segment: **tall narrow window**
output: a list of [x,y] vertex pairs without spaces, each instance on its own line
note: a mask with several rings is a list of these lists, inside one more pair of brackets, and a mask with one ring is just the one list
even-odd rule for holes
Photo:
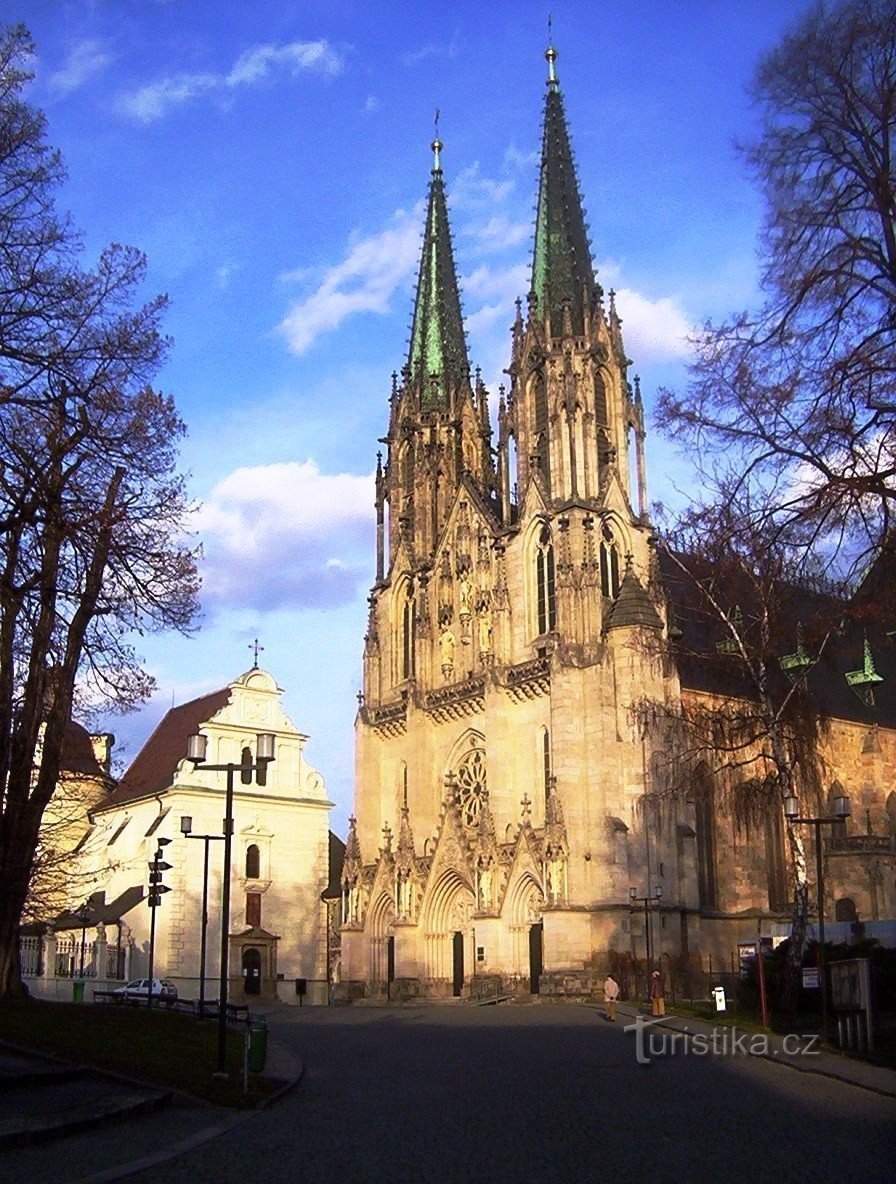
[[537,625],[538,634],[545,634],[556,627],[555,571],[553,546],[550,529],[546,526],[541,530],[536,557]]
[[246,893],[246,922],[248,926],[261,928],[261,893]]
[[253,762],[250,748],[247,746],[242,748],[241,761],[241,768],[240,779],[242,784],[248,785],[252,783],[252,766]]
[[247,879],[258,879],[260,876],[260,851],[258,845],[254,844],[250,844],[247,848],[246,853],[246,870],[245,874]]
[[600,547],[600,571],[602,592],[604,596],[615,599],[619,592],[620,583],[619,572],[619,560],[618,549],[614,535],[608,524],[603,525]]
[[695,802],[698,866],[698,886],[700,903],[703,908],[714,909],[718,908],[716,846],[715,792],[710,772],[705,765],[701,765],[697,772],[695,784]]
[[[835,799],[844,795],[845,791],[839,781],[834,781],[831,786],[829,791],[827,803],[827,812],[829,816],[834,816]],[[844,840],[847,836],[847,824],[845,819],[841,819],[831,825],[830,834],[833,841],[833,845]]]
[[406,598],[402,610],[402,679],[411,679],[414,675],[415,662],[414,647],[414,635],[415,611],[412,587],[408,585]]
[[769,907],[773,911],[781,912],[787,908],[788,892],[786,862],[784,846],[781,802],[775,796],[769,803],[765,821],[766,867]]
[[551,759],[550,736],[549,731],[545,729],[542,736],[542,748],[543,782],[545,801],[550,793],[551,775],[552,777]]

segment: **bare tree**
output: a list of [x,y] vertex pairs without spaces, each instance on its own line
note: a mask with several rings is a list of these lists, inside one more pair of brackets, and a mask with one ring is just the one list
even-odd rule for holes
[[63,175],[59,158],[44,145],[44,120],[21,100],[31,46],[26,31],[17,27],[0,39],[0,543],[0,999],[19,990],[18,933],[45,812],[59,782],[65,732],[79,695],[125,709],[146,696],[152,686],[129,641],[147,630],[188,627],[194,611],[197,582],[194,556],[183,537],[188,501],[176,468],[176,447],[183,428],[171,399],[146,384],[166,351],[159,327],[164,298],[141,307],[133,303],[146,266],[140,254],[128,248],[110,247],[92,270],[78,266],[78,243],[66,219],[58,218],[52,200]]
[[770,538],[764,524],[769,512],[765,491],[753,489],[751,497],[742,481],[718,487],[710,503],[688,511],[662,533],[661,560],[670,606],[670,629],[683,690],[680,702],[669,705],[642,703],[641,714],[664,734],[667,762],[661,791],[673,797],[693,797],[701,765],[711,770],[716,789],[715,806],[720,815],[764,837],[766,819],[774,823],[770,833],[784,833],[789,859],[791,898],[791,984],[802,960],[808,913],[807,858],[799,829],[783,819],[784,799],[794,794],[810,809],[821,805],[826,771],[824,754],[829,722],[824,694],[853,607],[819,577],[807,578],[802,530]]
[[845,0],[815,6],[758,68],[754,94],[763,114],[763,132],[746,154],[767,201],[762,245],[764,307],[707,329],[697,342],[697,359],[686,395],[663,392],[657,417],[672,434],[704,456],[710,469],[718,458],[745,482],[760,481],[778,490],[777,500],[766,506],[765,530],[786,532],[794,521],[811,525],[814,550],[839,561],[844,574],[860,565],[889,535],[896,506],[896,310],[896,4],[891,0]]

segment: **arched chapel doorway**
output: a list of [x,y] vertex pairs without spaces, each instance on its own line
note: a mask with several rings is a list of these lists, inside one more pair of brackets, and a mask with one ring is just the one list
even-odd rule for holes
[[245,994],[256,996],[261,993],[261,953],[256,947],[248,947],[243,950],[242,961],[243,981]]

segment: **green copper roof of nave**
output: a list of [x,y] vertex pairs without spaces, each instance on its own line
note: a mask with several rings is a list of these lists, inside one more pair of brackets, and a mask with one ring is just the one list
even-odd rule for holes
[[549,310],[552,335],[557,336],[562,332],[564,301],[568,299],[573,335],[582,335],[584,331],[583,307],[586,297],[589,302],[597,288],[571,149],[562,96],[553,73],[553,59],[549,56],[551,67],[545,111],[532,274],[532,290],[537,300],[536,313],[540,318]]
[[438,154],[441,144],[436,142],[436,166],[432,171],[408,362],[411,380],[423,386],[422,407],[434,410],[448,408],[448,390],[469,382],[469,364],[441,170],[438,164]]

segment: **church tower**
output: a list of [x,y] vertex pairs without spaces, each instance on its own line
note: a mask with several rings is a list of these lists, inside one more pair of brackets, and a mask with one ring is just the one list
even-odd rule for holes
[[677,695],[676,677],[662,657],[665,617],[646,506],[643,414],[636,379],[633,387],[612,291],[607,302],[595,276],[552,46],[549,51],[532,274],[525,320],[520,301],[512,328],[509,389],[499,391],[494,448],[484,384],[470,374],[437,137],[407,363],[393,380],[385,456],[377,465],[377,564],[364,649],[364,687],[356,727],[356,798],[343,875],[343,980],[348,994],[451,995],[499,986],[507,991],[587,994],[606,969],[609,951],[629,945],[630,886],[663,885],[669,908],[683,907],[693,879],[692,855],[659,826],[649,833],[641,805],[657,753],[634,708],[641,699]]

